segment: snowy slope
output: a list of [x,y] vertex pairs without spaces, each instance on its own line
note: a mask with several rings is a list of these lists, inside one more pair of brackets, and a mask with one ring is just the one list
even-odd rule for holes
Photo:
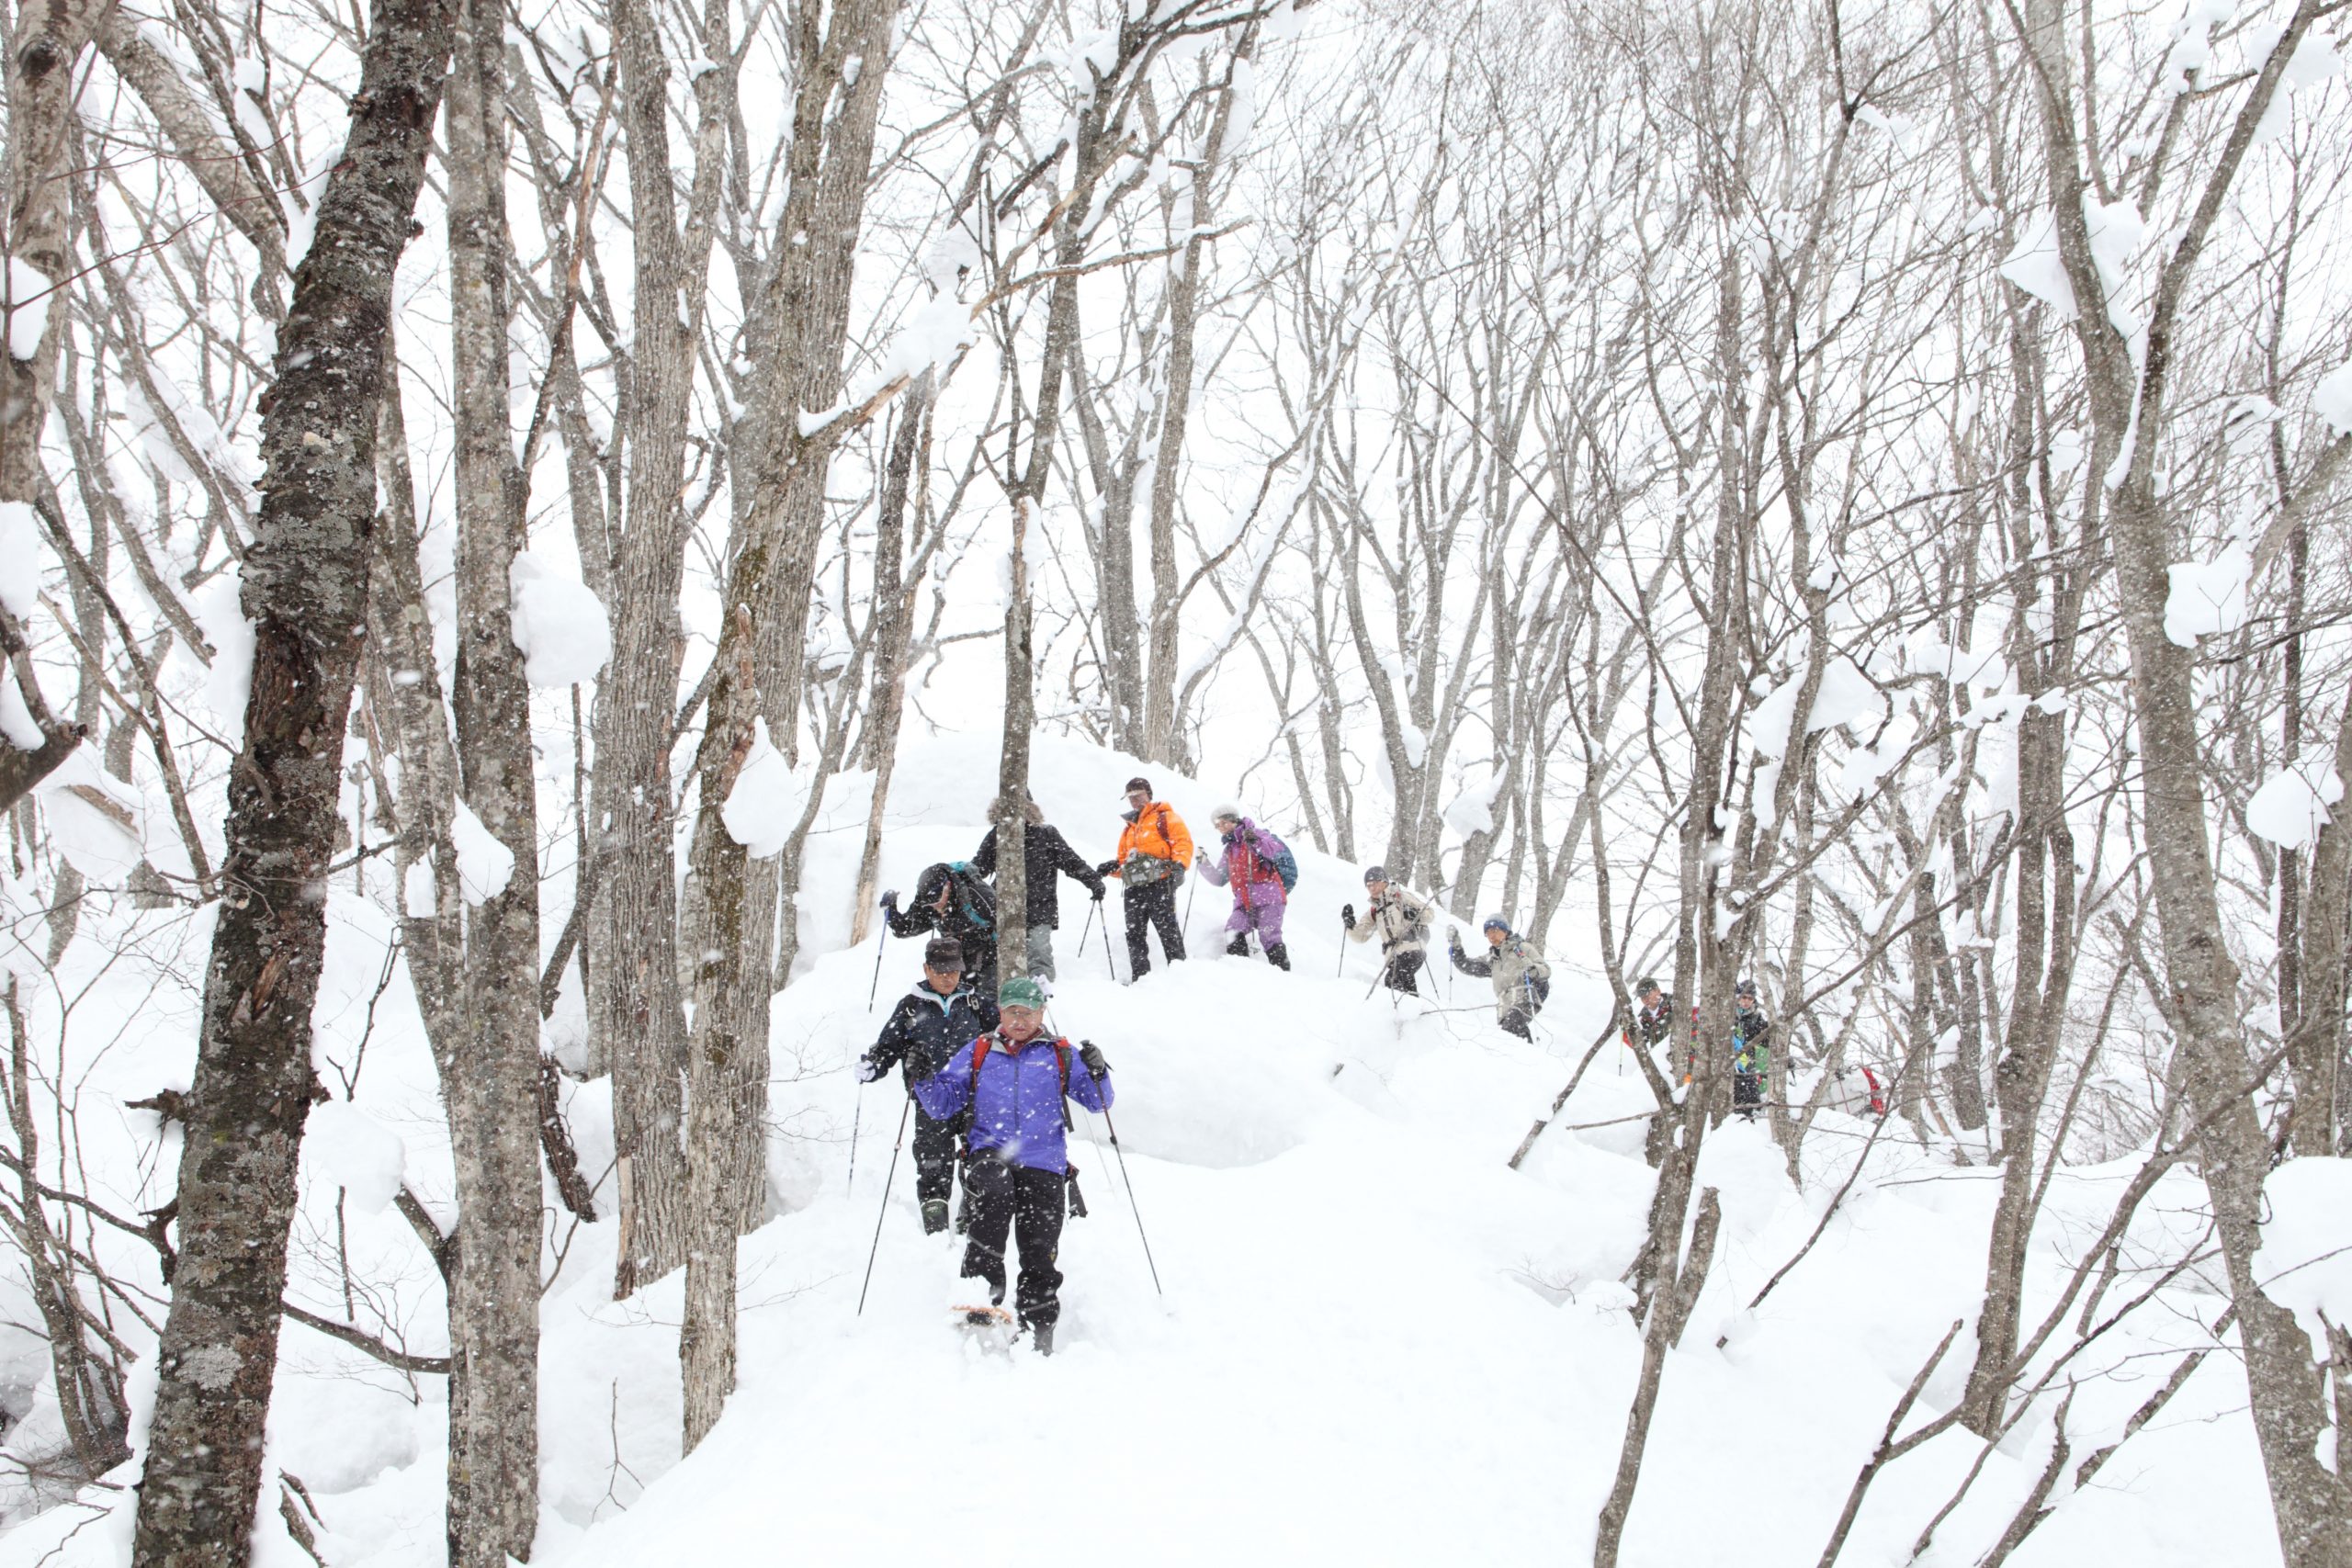
[[[1068,887],[1053,1024],[1110,1054],[1129,1174],[1166,1293],[1155,1292],[1125,1185],[1094,1117],[1072,1145],[1092,1214],[1065,1230],[1062,1354],[986,1352],[949,1325],[956,1247],[920,1234],[902,1156],[864,1314],[855,1310],[901,1100],[894,1078],[858,1093],[847,1067],[918,967],[914,943],[890,942],[871,1009],[877,940],[843,949],[865,789],[837,784],[808,860],[803,974],[775,1002],[772,1222],[743,1242],[741,1387],[702,1450],[678,1462],[674,1277],[623,1304],[609,1301],[613,1224],[557,1231],[544,1309],[542,1564],[910,1563],[928,1560],[1537,1564],[1583,1561],[1613,1467],[1640,1351],[1617,1279],[1634,1254],[1651,1184],[1636,1122],[1549,1134],[1520,1173],[1504,1161],[1601,1027],[1606,997],[1569,953],[1532,1047],[1495,1029],[1482,983],[1460,977],[1420,1002],[1369,997],[1372,950],[1339,944],[1338,905],[1361,896],[1358,870],[1297,844],[1304,875],[1290,927],[1295,974],[1219,954],[1226,894],[1202,886],[1189,918],[1194,961],[1117,986],[1081,889]],[[1977,1291],[1995,1182],[1883,1134],[1867,1173],[1813,1252],[1755,1313],[1744,1306],[1811,1234],[1869,1129],[1833,1112],[1816,1129],[1801,1194],[1763,1131],[1733,1124],[1710,1141],[1702,1174],[1724,1198],[1718,1266],[1668,1378],[1624,1557],[1632,1564],[1811,1564],[1903,1385]],[[441,1380],[400,1378],[291,1326],[269,1458],[317,1495],[330,1563],[417,1568],[440,1560]],[[2217,1355],[2153,1427],[2032,1539],[2018,1563],[2264,1563],[2277,1561],[2238,1370]],[[994,767],[987,737],[912,744],[893,788],[884,884],[910,889],[922,864],[974,848]],[[447,1191],[415,1015],[398,982],[379,1006],[360,1106],[403,1136],[412,1181]],[[1948,1434],[1884,1474],[1841,1562],[1897,1562],[1978,1454],[1974,1439]],[[1084,856],[1107,858],[1129,759],[1041,741],[1039,796]],[[92,1495],[0,1536],[0,1568],[124,1562],[128,1494]],[[1971,1562],[1998,1533],[2048,1454],[2048,1419],[2035,1418],[2000,1452],[1921,1562]],[[380,965],[383,925],[341,899],[322,1053],[346,1056]],[[2130,1170],[2064,1172],[2038,1241],[2035,1287],[2045,1303]],[[351,1221],[369,1268],[401,1271],[413,1349],[438,1348],[438,1300],[389,1213]],[[2086,1386],[2069,1422],[2078,1452],[2104,1440],[2171,1366],[2163,1356],[2134,1380]],[[1560,1122],[1608,1122],[1648,1109],[1633,1066],[1602,1055]],[[2161,1309],[2100,1342],[2098,1368],[2197,1340]],[[572,1095],[585,1168],[605,1171],[611,1153],[601,1083]],[[179,1046],[163,1031],[109,1086],[146,1093]],[[1944,1409],[1965,1377],[1965,1335],[1921,1404]],[[308,1225],[333,1213],[334,1178],[311,1150]],[[271,1492],[258,1562],[305,1562],[277,1523]],[[1167,780],[1176,808],[1202,828],[1215,790]],[[2147,1235],[2195,1203],[2187,1189],[2148,1204]]]

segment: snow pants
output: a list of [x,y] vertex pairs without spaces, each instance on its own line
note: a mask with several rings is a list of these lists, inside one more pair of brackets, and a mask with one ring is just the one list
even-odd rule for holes
[[913,1143],[918,1202],[944,1201],[953,1196],[956,1151],[956,1125],[952,1122],[936,1121],[925,1113],[919,1105],[913,1110],[916,1122]]
[[1401,994],[1418,996],[1417,974],[1426,963],[1426,951],[1413,950],[1397,953],[1388,958],[1385,965],[1383,983],[1386,988]]
[[1735,1110],[1747,1120],[1753,1121],[1762,1103],[1762,1074],[1755,1071],[1735,1070],[1733,1077],[1733,1100]]
[[1177,880],[1171,876],[1148,885],[1125,889],[1122,896],[1125,915],[1125,939],[1131,964],[1131,978],[1139,978],[1151,968],[1148,942],[1148,930],[1157,928],[1163,954],[1170,963],[1186,958],[1184,941],[1177,911]]
[[971,1222],[960,1277],[985,1280],[990,1288],[990,1303],[1001,1304],[1006,1294],[1008,1240],[1018,1240],[1020,1272],[1014,1307],[1023,1325],[1051,1326],[1058,1317],[1058,1288],[1064,1278],[1055,1266],[1067,1202],[1065,1173],[1009,1165],[990,1151],[976,1152],[965,1171]]
[[1051,981],[1057,978],[1053,943],[1055,927],[1048,924],[1032,924],[1026,928],[1027,957],[1027,972],[1031,976]]
[[1244,902],[1238,897],[1225,928],[1238,939],[1253,930],[1258,933],[1262,946],[1270,952],[1283,945],[1283,929],[1287,899],[1278,890],[1270,892],[1264,885],[1249,889],[1255,902]]

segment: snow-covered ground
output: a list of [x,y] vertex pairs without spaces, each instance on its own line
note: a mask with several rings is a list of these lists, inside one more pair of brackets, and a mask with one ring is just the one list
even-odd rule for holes
[[[544,1307],[542,1536],[534,1562],[566,1568],[661,1562],[1574,1563],[1587,1558],[1640,1358],[1623,1286],[1652,1183],[1641,1156],[1642,1077],[1608,1045],[1572,1100],[1555,1130],[1516,1173],[1505,1161],[1602,1026],[1608,1001],[1570,940],[1534,1046],[1495,1028],[1482,981],[1439,978],[1421,1001],[1369,996],[1373,952],[1340,943],[1339,904],[1361,897],[1360,871],[1295,842],[1304,874],[1289,926],[1295,974],[1221,955],[1225,893],[1191,888],[1191,961],[1118,986],[1082,890],[1066,884],[1053,1025],[1107,1051],[1133,1192],[1165,1292],[1156,1289],[1102,1119],[1084,1116],[1073,1146],[1091,1214],[1067,1226],[1061,1354],[987,1350],[952,1325],[956,1246],[920,1233],[902,1156],[863,1315],[855,1309],[902,1102],[894,1077],[858,1093],[848,1067],[918,966],[915,943],[890,942],[871,1008],[876,940],[844,948],[865,785],[854,775],[831,791],[802,894],[808,959],[774,1010],[773,1220],[742,1243],[741,1388],[692,1459],[677,1458],[676,1278],[622,1303],[609,1300],[614,1224],[553,1227]],[[1996,1179],[1888,1129],[1822,1241],[1756,1311],[1746,1304],[1809,1237],[1871,1129],[1833,1111],[1815,1128],[1801,1191],[1763,1130],[1733,1123],[1711,1137],[1702,1168],[1725,1214],[1714,1271],[1667,1380],[1624,1551],[1628,1564],[1811,1564],[1899,1393],[1953,1321],[1973,1314]],[[302,1478],[326,1523],[325,1562],[402,1568],[441,1562],[442,1380],[401,1378],[303,1327],[287,1327],[257,1562],[300,1568],[275,1507],[279,1471]],[[2258,1564],[2278,1560],[2238,1367],[2222,1354],[2027,1543],[2019,1564]],[[125,1100],[186,1075],[193,998],[147,989],[172,953],[99,976],[78,1028],[121,1032],[86,1094],[106,1106],[106,1200],[127,1209],[160,1202],[177,1159]],[[911,742],[893,788],[884,884],[907,889],[925,863],[972,852],[995,771],[988,737]],[[2218,1302],[2176,1290],[2086,1352],[2067,1432],[2078,1455],[2108,1441],[2220,1310]],[[410,1183],[446,1204],[449,1185],[427,1056],[401,977],[377,1002],[354,1111],[399,1134]],[[1841,1562],[1896,1564],[1977,1456],[1976,1439],[1953,1432],[1896,1463],[1879,1480]],[[354,1273],[426,1354],[442,1347],[437,1284],[398,1215],[345,1201]],[[349,1068],[382,970],[388,915],[338,892],[319,1056]],[[1922,1563],[1972,1563],[2003,1528],[2050,1451],[2052,1399],[1995,1455]],[[1041,740],[1036,793],[1084,856],[1110,854],[1129,758]],[[0,1537],[0,1568],[125,1562],[130,1493],[93,1491]],[[344,1138],[308,1149],[298,1299],[340,1313],[332,1247],[336,1191],[383,1168],[346,1121]],[[2132,1171],[2125,1166],[2062,1172],[2038,1237],[2028,1322],[2045,1306]],[[610,1166],[607,1092],[591,1084],[569,1106],[590,1173]],[[2143,1209],[2141,1237],[2189,1229],[2202,1192],[2177,1172]],[[1911,1422],[1950,1406],[1967,1371],[1964,1330]],[[1216,788],[1167,779],[1165,794],[1201,832]]]

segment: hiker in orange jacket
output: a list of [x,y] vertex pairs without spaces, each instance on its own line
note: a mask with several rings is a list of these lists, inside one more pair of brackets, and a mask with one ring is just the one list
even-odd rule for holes
[[1128,810],[1121,814],[1126,825],[1120,837],[1116,859],[1096,867],[1099,874],[1121,878],[1132,978],[1139,978],[1151,968],[1146,931],[1157,926],[1165,960],[1174,963],[1187,956],[1174,897],[1193,853],[1193,841],[1183,821],[1166,803],[1155,801],[1148,780],[1139,776],[1127,782]]

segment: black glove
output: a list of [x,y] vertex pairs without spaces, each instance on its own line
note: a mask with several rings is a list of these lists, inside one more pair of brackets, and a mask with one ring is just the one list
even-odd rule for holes
[[862,1085],[876,1081],[885,1075],[887,1068],[868,1054],[859,1057],[856,1071],[857,1082]]
[[898,893],[894,890],[886,890],[880,897],[880,906],[885,909],[895,913],[897,909]]
[[1114,874],[1118,868],[1118,862],[1113,860],[1101,863],[1095,868],[1097,875],[1107,877]]
[[1092,887],[1091,894],[1091,901],[1099,902],[1103,900],[1106,895],[1107,887],[1100,883]]
[[1081,1061],[1092,1076],[1099,1080],[1106,1077],[1109,1071],[1107,1062],[1100,1048],[1090,1042],[1081,1042],[1079,1054]]
[[1343,904],[1341,914],[1343,928],[1352,931],[1356,924],[1356,917],[1351,903]]
[[1447,935],[1448,945],[1450,953],[1456,955],[1460,954],[1462,951],[1458,937],[1458,932],[1449,929]]

